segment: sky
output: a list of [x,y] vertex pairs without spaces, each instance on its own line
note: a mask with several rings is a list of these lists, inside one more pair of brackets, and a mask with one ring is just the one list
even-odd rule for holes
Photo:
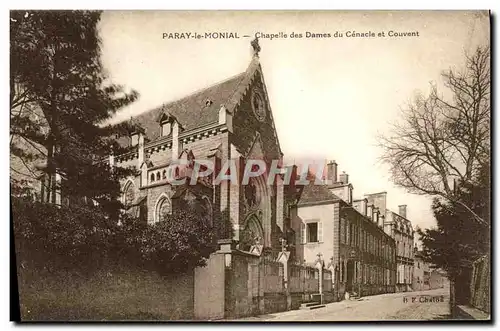
[[[415,227],[427,228],[435,225],[430,198],[407,193],[391,183],[387,166],[379,163],[380,150],[376,146],[375,135],[387,133],[390,122],[398,121],[400,109],[411,100],[417,91],[428,93],[431,81],[443,89],[440,74],[443,70],[463,65],[465,51],[472,51],[479,45],[489,45],[489,22],[487,13],[457,11],[421,12],[402,11],[398,12],[312,12],[228,12],[108,11],[103,13],[100,28],[103,62],[112,82],[137,90],[140,95],[139,100],[120,111],[115,120],[124,120],[244,71],[250,62],[252,53],[250,43],[256,33],[267,34],[287,34],[289,38],[260,38],[260,60],[269,96],[270,104],[281,147],[286,159],[315,158],[338,161],[339,172],[346,171],[354,188],[354,199],[368,193],[387,191],[387,207],[396,212],[401,204],[407,204],[407,216]],[[163,39],[163,33],[182,33],[231,32],[239,34],[240,39]],[[359,38],[346,36],[348,31],[378,33],[384,31],[385,37]],[[419,33],[414,37],[388,37],[388,31]],[[332,38],[305,38],[306,31],[317,34],[330,33]],[[303,38],[291,38],[291,33],[302,33]],[[333,38],[335,32],[343,33],[343,38]]]

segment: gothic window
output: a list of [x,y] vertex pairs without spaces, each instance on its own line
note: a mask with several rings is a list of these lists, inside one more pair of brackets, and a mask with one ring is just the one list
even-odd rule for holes
[[212,226],[213,224],[213,214],[212,205],[209,198],[206,196],[205,195],[202,199],[202,209],[203,215],[208,225]]
[[159,170],[156,174],[156,181],[162,180],[161,179]]
[[134,202],[135,198],[134,183],[133,185],[132,181],[128,181],[125,186],[123,196],[124,197],[123,200],[125,205],[128,206],[129,206]]
[[255,115],[259,121],[263,121],[266,117],[266,108],[264,100],[262,96],[256,91],[255,90],[252,96],[252,105]]
[[167,215],[171,214],[172,212],[171,200],[170,199],[166,194],[162,194],[162,195],[157,202],[155,210],[155,214],[154,221],[156,223],[163,221],[165,221]]
[[163,170],[162,175],[162,179],[165,180],[166,178],[166,170]]
[[155,181],[155,176],[153,172],[150,177],[150,181],[153,182]]
[[246,184],[244,189],[245,199],[246,202],[248,207],[252,207],[257,205],[258,204],[257,193],[257,188],[254,180],[250,179],[249,183],[247,185]]

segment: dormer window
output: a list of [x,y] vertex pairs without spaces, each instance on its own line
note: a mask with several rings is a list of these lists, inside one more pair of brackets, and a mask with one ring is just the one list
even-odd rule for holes
[[182,132],[182,127],[178,122],[176,118],[168,113],[162,113],[157,119],[157,121],[160,126],[160,131],[161,137],[167,137],[174,134],[174,130],[176,129],[176,126],[178,126],[178,132]]
[[131,146],[135,146],[138,145],[139,139],[139,134],[137,133],[132,133],[130,137],[131,139]]
[[165,121],[161,123],[161,135],[163,136],[167,136],[171,134],[172,130],[172,123],[169,121]]

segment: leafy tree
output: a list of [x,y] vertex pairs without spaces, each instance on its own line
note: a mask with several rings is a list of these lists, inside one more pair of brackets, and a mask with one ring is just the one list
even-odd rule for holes
[[490,158],[490,53],[487,47],[479,48],[472,54],[466,56],[464,69],[451,69],[442,73],[442,78],[451,98],[447,98],[440,94],[434,85],[429,96],[418,95],[412,103],[402,110],[402,121],[392,125],[390,133],[379,137],[379,143],[383,151],[381,160],[389,165],[393,182],[412,193],[428,195],[434,197],[441,198],[468,213],[480,224],[487,225],[488,221],[475,212],[473,206],[454,190],[453,183],[456,179],[464,185],[477,185],[477,180],[480,169],[489,165]]
[[24,199],[13,198],[14,223],[16,251],[21,265],[32,264],[32,269],[66,270],[90,273],[104,266],[107,261],[111,260],[123,266],[132,265],[165,273],[174,273],[188,270],[204,265],[206,260],[216,248],[216,229],[206,221],[204,216],[189,208],[178,208],[171,214],[165,216],[165,220],[153,225],[148,225],[128,215],[122,215],[120,226],[115,222],[109,222],[106,214],[93,209],[53,205]]
[[[105,211],[116,213],[119,190],[118,179],[131,173],[128,169],[115,169],[111,173],[105,158],[112,153],[119,154],[125,152],[115,141],[116,136],[137,129],[128,124],[112,125],[103,124],[120,109],[134,101],[138,95],[134,90],[127,94],[122,86],[111,84],[100,61],[101,45],[97,27],[101,13],[97,11],[12,11],[10,15],[10,69],[11,154],[19,159],[37,180],[40,176],[32,162],[43,160],[40,168],[45,175],[43,183],[44,201],[54,203],[56,189],[60,188],[66,195],[76,197],[87,197],[98,202]],[[56,173],[63,178],[61,186],[56,181]]]
[[143,227],[142,231],[134,238],[141,255],[141,259],[150,265],[164,272],[169,273],[181,272],[199,266],[205,265],[205,261],[216,248],[215,242],[216,236],[216,229],[206,221],[205,215],[200,214],[193,208],[187,208],[185,205],[184,208],[175,208],[171,214],[165,215],[164,220],[153,225]]
[[60,206],[14,197],[11,201],[13,215],[16,215],[13,219],[16,252],[18,263],[33,270],[42,269],[49,270],[77,270],[90,272],[101,266],[108,252],[112,234],[117,231],[117,224],[108,222],[105,214],[97,210],[87,208]]

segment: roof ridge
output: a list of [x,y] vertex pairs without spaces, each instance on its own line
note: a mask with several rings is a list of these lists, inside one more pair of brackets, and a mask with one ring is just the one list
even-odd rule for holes
[[231,76],[220,81],[218,81],[208,86],[198,89],[193,92],[176,99],[164,102],[157,106],[151,108],[127,119],[126,118],[117,123],[122,123],[139,117],[149,113],[155,111],[168,105],[177,104],[175,103],[181,102],[194,96],[202,93],[212,88],[225,83],[234,79],[238,77],[238,76],[242,76],[237,86],[239,86],[243,78],[246,73],[246,69],[245,71],[239,73]]
[[215,87],[236,78],[241,75],[241,76],[245,74],[246,72],[247,71],[243,71],[220,81],[218,81],[208,86],[199,89],[178,99],[177,99],[163,103],[162,106],[165,105],[182,101],[195,95],[200,94],[211,88]]
[[[240,100],[241,96],[237,99],[238,101],[233,100],[233,99],[238,92],[240,92],[240,87],[245,80],[245,79],[249,79],[254,76],[257,69],[260,64],[260,62],[257,57],[253,57],[246,70],[242,73],[240,73],[244,76],[242,78],[238,83],[232,94],[231,94],[223,104],[226,108],[227,109],[232,112],[234,111],[233,106],[237,106],[235,105],[230,105],[230,103],[235,103],[236,101],[236,105]],[[250,82],[247,82],[246,85],[248,86]],[[227,108],[230,106],[231,109]]]

